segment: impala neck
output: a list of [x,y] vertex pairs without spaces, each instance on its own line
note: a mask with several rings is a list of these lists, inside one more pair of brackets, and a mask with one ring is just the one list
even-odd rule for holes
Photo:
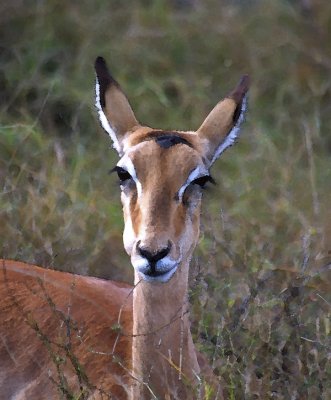
[[190,330],[187,295],[188,289],[188,263],[180,265],[175,275],[168,283],[163,284],[142,282],[136,272],[135,281],[136,285],[133,301],[133,344],[132,351],[133,373],[138,380],[133,386],[133,399],[149,399],[154,398],[181,399],[192,397],[193,387],[198,383],[196,377],[199,372],[199,368]]

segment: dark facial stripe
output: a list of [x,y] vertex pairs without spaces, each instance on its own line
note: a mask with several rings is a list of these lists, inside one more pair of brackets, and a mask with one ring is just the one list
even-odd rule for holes
[[154,131],[152,132],[146,136],[145,140],[151,140],[155,139],[155,142],[162,148],[168,149],[169,148],[178,144],[184,144],[192,148],[193,148],[193,145],[188,141],[184,138],[175,132],[159,131]]

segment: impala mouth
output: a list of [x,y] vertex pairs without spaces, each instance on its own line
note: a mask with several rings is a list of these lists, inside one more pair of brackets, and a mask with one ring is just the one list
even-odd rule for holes
[[149,265],[148,269],[147,267],[142,270],[144,271],[138,270],[138,272],[142,279],[148,282],[156,282],[165,283],[169,281],[176,271],[178,266],[178,264],[176,264],[172,266],[167,268],[163,267],[162,269],[156,269],[156,265]]

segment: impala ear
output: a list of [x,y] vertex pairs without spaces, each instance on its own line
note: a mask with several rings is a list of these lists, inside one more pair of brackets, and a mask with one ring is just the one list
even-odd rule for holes
[[227,148],[234,144],[235,141],[239,134],[240,126],[244,119],[247,103],[247,93],[249,86],[249,77],[245,74],[241,79],[236,88],[224,99],[217,104],[207,117],[197,132],[199,136],[205,144],[205,156],[211,165]]
[[121,156],[123,153],[123,140],[125,135],[139,126],[128,100],[119,85],[110,74],[105,61],[102,57],[98,57],[95,62],[96,80],[96,105],[98,112],[100,121],[102,126],[110,136],[113,142],[113,146]]

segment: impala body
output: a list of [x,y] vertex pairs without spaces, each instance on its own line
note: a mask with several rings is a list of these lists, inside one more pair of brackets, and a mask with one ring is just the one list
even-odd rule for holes
[[164,131],[141,125],[137,120],[124,93],[108,71],[105,61],[100,56],[96,61],[96,104],[101,124],[109,135],[120,158],[114,170],[120,181],[125,227],[123,237],[125,247],[135,271],[135,286],[48,270],[14,261],[0,260],[0,399],[112,398],[117,399],[180,399],[203,398],[205,383],[212,387],[214,398],[221,398],[222,391],[203,358],[195,349],[190,331],[187,296],[190,259],[199,237],[200,208],[203,187],[211,181],[210,168],[216,160],[237,138],[245,110],[248,79],[245,75],[232,93],[215,106],[197,131]]

